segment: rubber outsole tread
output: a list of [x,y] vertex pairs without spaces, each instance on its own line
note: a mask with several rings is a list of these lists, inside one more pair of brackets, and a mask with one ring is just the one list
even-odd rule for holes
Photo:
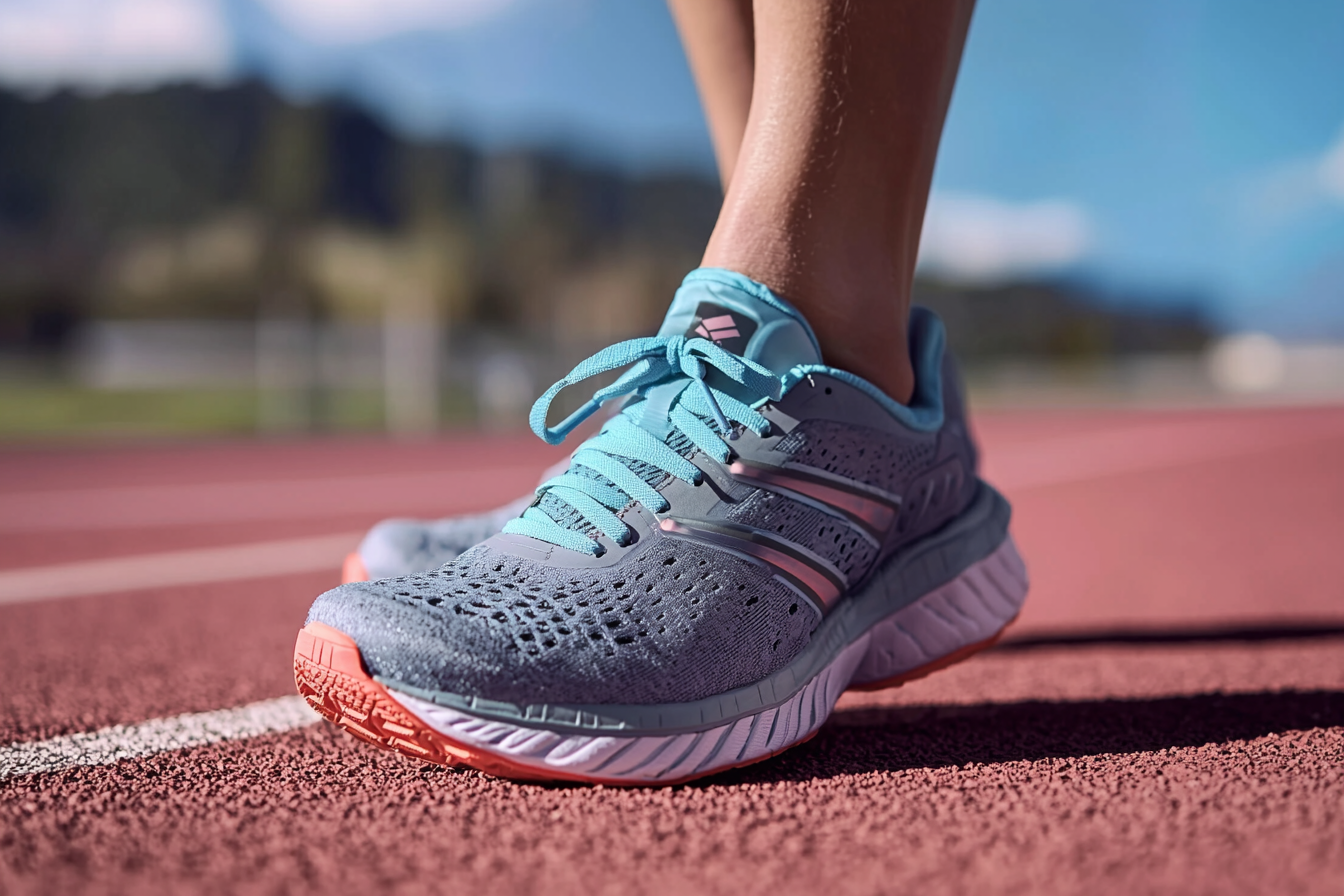
[[295,646],[294,671],[298,691],[321,716],[358,738],[379,747],[396,751],[421,761],[451,766],[460,764],[463,759],[454,748],[397,703],[365,670],[355,642],[342,632],[320,623],[311,623],[300,632]]

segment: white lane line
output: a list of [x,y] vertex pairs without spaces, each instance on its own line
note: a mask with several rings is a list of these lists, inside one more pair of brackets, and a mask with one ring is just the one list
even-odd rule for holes
[[57,598],[164,587],[214,583],[320,571],[331,571],[334,582],[344,557],[357,546],[364,533],[351,533],[209,548],[147,554],[0,571],[0,605]]
[[478,466],[429,472],[267,481],[223,482],[157,486],[113,487],[9,493],[0,497],[0,532],[83,531],[191,524],[208,524],[283,519],[318,519],[332,514],[385,513],[390,507],[403,512],[418,510],[441,516],[448,507],[464,508],[463,494],[471,495],[470,505],[492,500],[489,493],[482,495],[481,483],[493,479],[517,483],[519,493],[536,478],[538,463]]
[[132,725],[119,725],[95,731],[30,742],[17,742],[0,748],[0,780],[18,775],[53,772],[79,766],[109,765],[121,760],[225,741],[246,739],[270,733],[284,732],[316,723],[321,720],[302,697],[295,695],[263,701],[235,708],[155,719]]

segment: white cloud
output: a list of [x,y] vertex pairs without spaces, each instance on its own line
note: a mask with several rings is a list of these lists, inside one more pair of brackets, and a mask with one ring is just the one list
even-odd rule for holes
[[1242,211],[1248,221],[1261,227],[1284,224],[1326,203],[1344,203],[1344,128],[1336,140],[1319,155],[1285,162],[1252,179],[1242,197]]
[[[0,81],[38,89],[65,85],[101,88],[149,84],[176,79],[214,79],[227,75],[231,60],[231,36],[221,8],[222,0],[0,0]],[[330,44],[355,43],[413,30],[463,28],[486,20],[508,7],[515,0],[261,0],[281,22],[307,41]]]
[[262,0],[282,22],[299,35],[314,42],[328,44],[357,43],[415,30],[451,30],[476,24],[497,14],[511,4],[513,0],[375,0]]
[[1317,176],[1326,195],[1340,202],[1344,202],[1344,129],[1342,129],[1336,141],[1323,155],[1317,164]]
[[961,281],[984,282],[1062,269],[1082,259],[1091,247],[1093,227],[1086,212],[1073,202],[1054,200],[1015,204],[984,196],[936,193],[931,198],[923,230],[919,260],[920,269]]
[[230,39],[217,0],[0,0],[0,81],[38,88],[65,85],[104,87],[157,82],[175,78],[216,78],[226,73],[230,62]]

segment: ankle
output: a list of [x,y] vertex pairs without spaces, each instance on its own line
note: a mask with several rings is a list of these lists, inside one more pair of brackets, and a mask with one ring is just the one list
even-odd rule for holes
[[800,311],[807,320],[818,340],[825,363],[859,376],[871,382],[898,402],[908,404],[914,392],[915,375],[908,347],[908,294],[892,286],[859,288],[838,278],[828,284],[770,264],[767,259],[733,264],[707,256],[704,265],[732,270],[765,285]]
[[[915,386],[915,373],[909,353],[906,322],[903,316],[898,326],[875,326],[871,319],[857,318],[842,321],[824,312],[818,318],[823,322],[820,328],[814,326],[825,362],[829,365],[849,372],[868,380],[899,403],[908,404],[913,397]],[[885,304],[878,306],[884,310],[889,306]]]
[[741,203],[725,208],[704,255],[703,266],[733,270],[766,285],[804,314],[817,337],[826,363],[865,378],[899,402],[909,403],[916,383],[907,338],[911,259],[904,256],[899,241],[878,239],[884,228],[870,227],[819,229],[790,225],[783,218],[760,214],[760,203]]
[[[852,359],[840,358],[835,361],[826,361],[832,366],[851,372],[872,383],[900,404],[908,405],[913,398],[915,387],[915,373],[907,351],[903,349],[898,353],[889,353],[879,358],[856,357]],[[823,343],[823,353],[828,351]]]

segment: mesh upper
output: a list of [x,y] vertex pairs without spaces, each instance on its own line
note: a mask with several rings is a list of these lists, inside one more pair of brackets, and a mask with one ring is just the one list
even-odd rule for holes
[[871,428],[828,420],[814,419],[800,422],[776,447],[776,451],[791,455],[790,462],[805,465],[859,481],[899,495],[904,485],[931,463],[937,453],[937,437],[929,436],[913,441],[899,440]]
[[555,569],[478,546],[436,572],[344,586],[319,597],[308,617],[347,632],[356,640],[371,673],[417,687],[521,703],[654,703],[694,700],[757,681],[782,667],[802,649],[819,619],[811,604],[756,564],[695,544],[654,536],[644,550],[609,569]]
[[834,564],[849,581],[855,582],[867,572],[877,554],[877,549],[846,521],[776,493],[759,490],[728,513],[728,519],[771,532],[808,549]]

